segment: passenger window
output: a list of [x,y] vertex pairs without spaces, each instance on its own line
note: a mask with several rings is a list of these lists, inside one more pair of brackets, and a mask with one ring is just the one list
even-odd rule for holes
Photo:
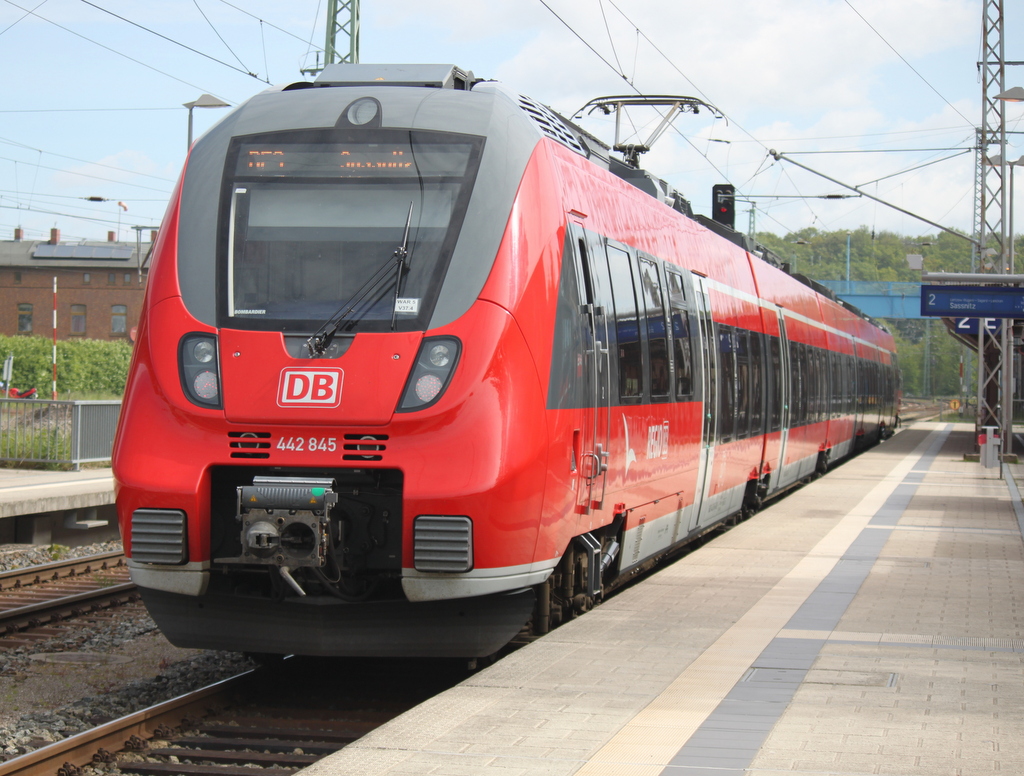
[[619,248],[609,245],[607,249],[608,261],[615,311],[615,323],[617,334],[617,339],[619,374],[619,396],[624,399],[640,397],[642,390],[642,351],[639,327],[639,320],[629,254]]
[[719,442],[728,442],[733,438],[735,426],[735,408],[736,404],[735,387],[736,370],[735,365],[735,332],[731,326],[717,324],[718,334],[719,358],[719,413],[717,430]]
[[674,272],[667,272],[671,321],[672,337],[676,384],[675,395],[677,399],[690,398],[693,393],[692,358],[692,344],[689,331],[688,319],[685,307],[685,296],[683,278]]
[[737,439],[742,439],[749,436],[750,409],[749,365],[749,331],[737,328],[734,333],[736,368],[736,417],[735,434]]
[[646,310],[650,373],[651,397],[656,398],[667,398],[670,393],[670,373],[666,326],[663,300],[658,270],[655,263],[646,259],[640,259],[640,268],[641,290]]
[[773,432],[780,430],[781,426],[783,378],[782,374],[781,351],[781,338],[772,335],[769,340],[770,375],[771,385],[771,399],[769,419],[769,431]]
[[761,435],[764,431],[763,427],[764,377],[762,355],[762,334],[758,332],[750,332],[749,336],[750,368],[750,393],[751,435]]

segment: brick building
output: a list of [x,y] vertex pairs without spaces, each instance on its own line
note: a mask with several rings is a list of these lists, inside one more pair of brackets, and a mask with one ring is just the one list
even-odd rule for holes
[[53,279],[57,279],[57,338],[81,338],[116,340],[130,337],[137,326],[143,300],[147,271],[144,266],[151,243],[141,243],[141,257],[135,243],[114,241],[114,232],[109,233],[107,242],[61,243],[59,230],[53,228],[50,241],[22,241],[20,230],[15,230],[15,240],[0,242],[0,333],[51,337],[53,332]]

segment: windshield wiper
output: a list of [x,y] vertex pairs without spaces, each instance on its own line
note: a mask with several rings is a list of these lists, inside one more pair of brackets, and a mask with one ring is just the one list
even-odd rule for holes
[[404,231],[402,243],[395,251],[393,257],[396,263],[395,292],[392,311],[391,328],[393,332],[395,330],[397,310],[399,298],[401,282],[404,270],[406,269],[406,261],[408,254],[408,240],[413,210],[413,202],[410,202],[410,206]]
[[[322,356],[330,345],[334,337],[347,318],[380,283],[389,274],[385,271],[390,268],[390,261],[383,263],[365,283],[338,309],[334,315],[318,328],[316,332],[307,339],[306,344],[310,357],[315,358]],[[398,275],[396,279],[396,290],[395,305],[397,306],[398,285],[408,252],[408,240],[414,203],[410,201],[410,206],[404,230],[402,242],[391,256],[398,266]],[[393,329],[395,312],[393,308],[392,321]]]

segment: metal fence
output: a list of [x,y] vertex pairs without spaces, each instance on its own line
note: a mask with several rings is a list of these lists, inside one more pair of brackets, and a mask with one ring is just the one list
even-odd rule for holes
[[25,462],[71,464],[76,471],[84,463],[109,461],[111,457],[113,440],[121,405],[121,401],[47,401],[35,399],[0,399],[0,461],[20,463]]

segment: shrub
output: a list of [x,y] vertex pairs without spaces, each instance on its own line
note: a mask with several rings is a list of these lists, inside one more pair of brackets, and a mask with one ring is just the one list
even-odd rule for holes
[[[60,398],[81,398],[85,393],[94,398],[118,398],[123,393],[132,350],[132,344],[125,340],[108,341],[83,339],[57,341],[57,386]],[[52,341],[44,337],[6,336],[0,334],[0,363],[11,353],[14,357],[11,385],[21,390],[35,387],[41,397],[49,398],[52,384]]]

